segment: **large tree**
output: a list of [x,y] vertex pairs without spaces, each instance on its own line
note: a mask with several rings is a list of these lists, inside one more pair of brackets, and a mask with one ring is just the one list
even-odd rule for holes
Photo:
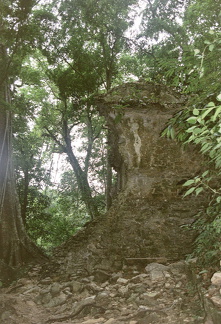
[[[68,159],[74,171],[82,197],[92,218],[98,214],[96,203],[91,190],[88,178],[88,172],[93,146],[99,134],[97,123],[98,117],[95,111],[91,97],[101,89],[109,90],[118,72],[117,66],[120,54],[127,42],[124,34],[130,23],[129,15],[130,7],[135,1],[99,1],[93,2],[88,0],[84,1],[72,0],[57,2],[56,6],[48,4],[40,10],[35,12],[35,20],[41,26],[37,45],[41,52],[47,59],[48,63],[44,68],[49,80],[53,83],[57,101],[55,111],[59,112],[54,125],[46,123],[46,129],[48,133],[55,141],[62,151],[68,155]],[[73,126],[80,123],[86,125],[88,132],[88,142],[84,164],[80,163],[75,153],[74,146],[75,139],[73,131]],[[111,169],[108,157],[106,186],[107,208],[111,203],[110,191],[111,187]],[[42,114],[45,120],[46,114]]]
[[25,56],[23,44],[26,33],[26,26],[31,8],[33,4],[32,1],[8,1],[6,2],[1,2],[0,11],[1,15],[0,28],[1,32],[0,37],[0,258],[9,265],[17,265],[33,257],[39,256],[40,252],[27,236],[22,219],[20,207],[16,189],[12,153],[12,123],[11,96],[10,85],[14,77],[18,72],[22,57]]

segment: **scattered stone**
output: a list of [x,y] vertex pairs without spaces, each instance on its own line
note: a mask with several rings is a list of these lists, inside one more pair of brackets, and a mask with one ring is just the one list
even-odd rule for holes
[[106,307],[110,304],[111,298],[108,292],[106,291],[102,292],[98,293],[98,294],[95,299],[97,305],[101,306],[102,307]]
[[120,272],[116,273],[113,273],[109,281],[111,282],[109,283],[115,283],[118,279],[118,278],[122,277],[122,273]]
[[125,285],[129,283],[128,282],[129,280],[122,278],[118,278],[117,281],[118,285],[119,284]]
[[221,309],[221,297],[219,296],[212,296],[211,299],[214,304],[219,308]]
[[160,281],[165,280],[165,275],[168,274],[169,267],[161,264],[155,263],[150,263],[145,269],[146,272],[149,273],[151,281]]
[[81,292],[83,288],[83,284],[77,281],[72,281],[71,285],[71,289],[74,294],[77,293]]
[[171,284],[167,282],[165,284],[165,288],[168,288],[166,289],[171,288]]
[[118,291],[120,296],[123,297],[128,297],[129,293],[129,291],[128,286],[123,286],[119,288]]
[[145,280],[145,283],[146,281],[145,279],[148,278],[148,275],[146,274],[142,274],[144,273],[137,275],[131,278],[130,281],[130,282],[134,283],[138,283],[143,282]]
[[41,280],[40,283],[40,284],[44,285],[48,285],[52,283],[52,279],[50,277],[46,277],[46,278]]
[[103,283],[110,279],[111,275],[105,271],[97,269],[94,275],[94,280],[99,283]]
[[114,318],[110,318],[110,319],[104,322],[104,324],[115,324],[116,320]]
[[44,294],[40,301],[41,301],[42,304],[46,305],[50,303],[52,297],[51,297],[50,293],[46,293],[48,294]]
[[45,307],[54,307],[59,306],[65,303],[68,297],[66,294],[62,293],[61,294],[53,298],[52,297],[48,303],[45,303]]
[[151,292],[147,292],[146,295],[149,297],[154,299],[159,297],[160,296],[160,292],[152,291]]
[[[1,324],[29,324],[50,323],[59,324],[62,322],[65,324],[153,324],[157,323],[162,324],[192,323],[203,324],[203,316],[198,316],[196,321],[191,314],[192,301],[199,296],[194,296],[188,297],[188,292],[186,288],[187,277],[183,271],[184,267],[178,264],[166,266],[158,263],[151,263],[145,269],[146,273],[134,273],[130,267],[125,268],[123,272],[111,274],[102,270],[97,270],[93,276],[78,277],[73,274],[65,280],[61,282],[57,281],[53,282],[49,276],[44,280],[39,281],[38,285],[30,279],[23,279],[24,286],[17,290],[24,300],[25,307],[32,309],[40,308],[47,316],[47,320],[34,321],[37,312],[28,319],[22,315],[17,316],[16,312],[12,309],[5,309],[1,312],[1,302],[0,305],[0,320]],[[210,291],[210,300],[214,306],[221,310],[221,297],[219,293],[220,286],[212,285]],[[22,319],[12,322],[13,317]],[[60,277],[65,278],[65,272],[63,275],[59,274]]]
[[214,273],[211,279],[211,281],[213,285],[221,287],[221,272],[217,272],[215,273]]
[[141,294],[146,292],[147,288],[146,290],[146,287],[144,283],[141,283],[137,284],[130,284],[128,285],[129,289],[133,291],[135,293]]
[[56,282],[52,284],[51,287],[50,292],[52,296],[52,297],[56,296],[60,293],[61,287],[62,286],[58,283]]
[[182,282],[180,280],[176,285],[175,287],[177,288],[181,288],[182,286]]
[[92,282],[87,285],[86,286],[87,289],[95,293],[103,291],[103,287],[104,289],[108,284],[108,282],[106,282],[104,286],[102,283],[102,287],[98,286],[96,283]]

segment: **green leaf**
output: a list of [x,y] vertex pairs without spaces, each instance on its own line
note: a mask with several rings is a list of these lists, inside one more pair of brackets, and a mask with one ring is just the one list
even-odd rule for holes
[[185,198],[186,196],[192,194],[190,193],[194,193],[192,192],[197,188],[194,187],[192,187],[188,190],[187,191],[184,195]]
[[196,116],[200,115],[199,114],[199,110],[195,108],[194,107],[193,114]]
[[194,49],[194,54],[195,56],[199,54],[200,52],[200,50],[198,49]]
[[209,45],[209,50],[212,51],[213,51],[213,50],[215,46],[216,45],[213,44]]
[[203,144],[203,145],[201,149],[202,154],[203,153],[207,152],[210,148],[210,143],[207,143]]
[[189,180],[188,180],[182,185],[184,186],[188,186],[193,184],[194,182],[195,184],[195,180],[191,179]]
[[221,110],[221,106],[218,106],[216,109],[216,110],[212,118],[213,123],[214,122],[219,114],[220,114]]
[[206,116],[213,110],[215,106],[212,107],[207,109],[202,113],[201,118],[204,119],[205,119]]
[[216,150],[220,148],[221,147],[221,143],[218,143],[214,148],[214,150]]
[[197,196],[204,190],[203,187],[198,187],[196,190],[196,196]]
[[197,127],[197,129],[196,127],[193,131],[194,134],[198,134],[202,132],[202,129]]
[[173,127],[172,127],[170,131],[170,135],[172,139],[175,139],[175,131]]
[[205,106],[209,108],[210,107],[215,107],[215,103],[214,102],[210,102]]
[[206,170],[202,175],[203,179],[207,174],[208,176],[209,171],[210,170]]
[[193,131],[196,127],[197,126],[191,126],[193,127],[189,127],[186,131],[188,133],[192,133]]
[[189,124],[195,124],[197,120],[197,117],[193,116],[192,116],[188,118],[187,121]]
[[218,101],[221,101],[221,92],[216,98]]

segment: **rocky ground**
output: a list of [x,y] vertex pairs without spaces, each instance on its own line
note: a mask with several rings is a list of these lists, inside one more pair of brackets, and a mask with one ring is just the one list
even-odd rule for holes
[[25,277],[15,282],[9,287],[0,289],[0,324],[44,324],[49,323],[60,324],[72,324],[76,323],[89,324],[137,324],[166,323],[174,324],[193,323],[210,323],[204,320],[204,313],[200,302],[198,293],[189,277],[187,266],[184,260],[170,264],[150,263],[142,268],[135,265],[125,265],[121,271],[112,273],[107,271],[97,270],[91,275],[85,276],[75,273],[68,275],[55,264],[38,265],[31,268]]

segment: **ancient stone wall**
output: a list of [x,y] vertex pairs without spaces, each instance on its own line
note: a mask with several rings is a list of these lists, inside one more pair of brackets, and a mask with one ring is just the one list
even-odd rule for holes
[[[121,267],[124,262],[146,258],[145,262],[163,257],[169,260],[178,260],[184,258],[192,249],[192,244],[196,233],[192,231],[187,231],[186,227],[194,221],[196,213],[205,201],[205,197],[189,196],[183,199],[183,189],[182,184],[187,179],[196,175],[203,168],[202,159],[193,147],[183,148],[179,142],[161,136],[162,131],[173,114],[185,107],[185,99],[178,93],[163,86],[137,82],[126,84],[114,89],[106,95],[97,98],[97,104],[100,114],[105,117],[110,130],[111,162],[113,167],[118,172],[118,195],[108,213],[100,219],[87,225],[71,242],[76,245],[75,252],[77,261],[84,259],[88,272],[95,268],[105,269]],[[69,260],[73,260],[72,254]],[[73,263],[68,267],[74,267]]]

